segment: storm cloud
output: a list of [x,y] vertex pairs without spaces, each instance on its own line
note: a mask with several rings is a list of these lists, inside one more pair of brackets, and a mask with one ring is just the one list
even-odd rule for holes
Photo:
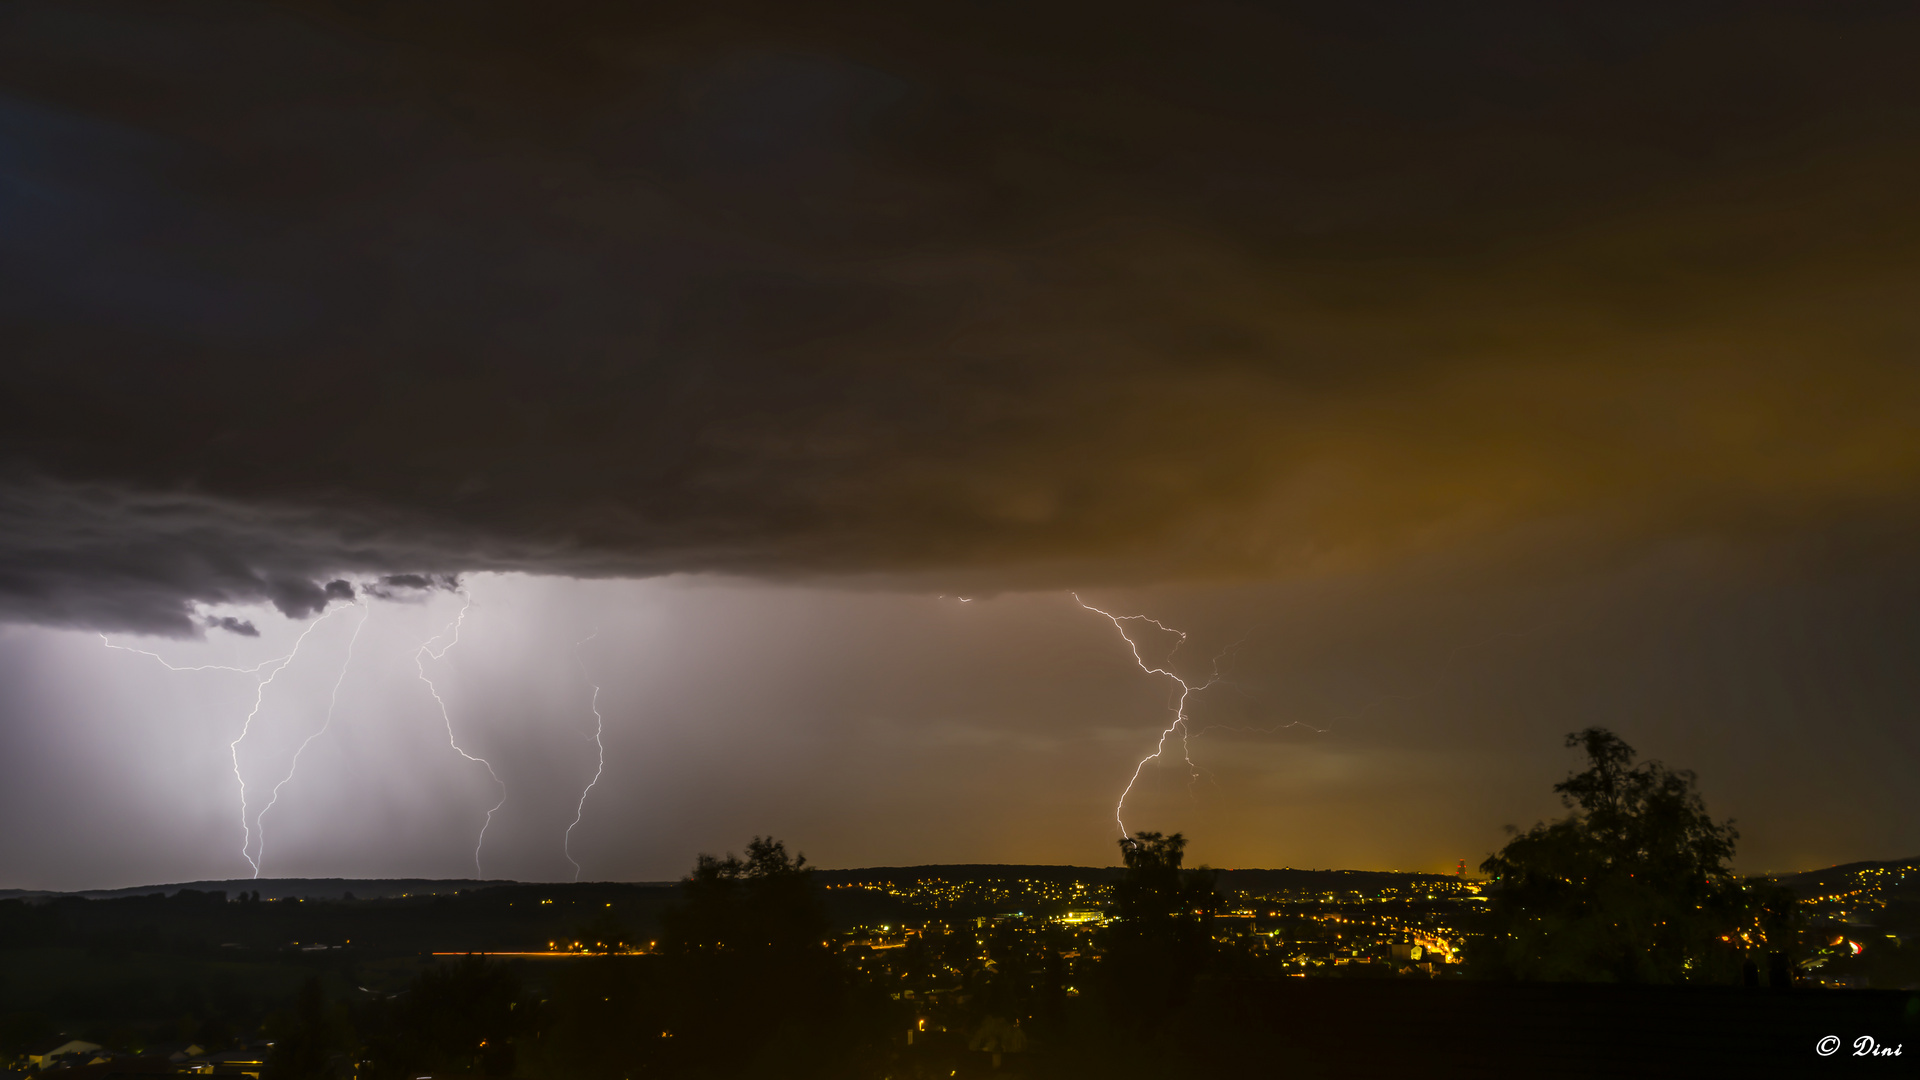
[[1289,576],[1536,536],[1560,560],[1681,538],[1800,553],[1837,565],[1892,557],[1912,535],[1920,462],[1919,253],[1920,20],[1905,5],[1163,4],[20,3],[0,21],[0,618],[195,635],[200,605],[265,601],[304,615],[383,577],[491,570],[611,577],[687,571],[983,589]]
[[221,630],[245,637],[259,637],[259,630],[253,622],[233,616],[208,616],[202,622],[208,628]]

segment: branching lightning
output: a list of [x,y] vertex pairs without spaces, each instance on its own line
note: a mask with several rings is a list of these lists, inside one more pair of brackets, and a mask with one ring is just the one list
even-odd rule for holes
[[99,635],[105,648],[135,653],[151,657],[172,671],[185,672],[214,670],[257,675],[264,671],[265,675],[256,682],[256,698],[243,723],[241,732],[229,745],[232,766],[240,794],[240,816],[243,833],[242,855],[251,866],[254,877],[258,876],[259,864],[252,854],[252,829],[247,807],[247,788],[238,759],[238,746],[247,736],[263,704],[265,688],[294,660],[303,644],[316,627],[336,613],[337,609],[321,615],[308,624],[288,653],[246,668],[223,665],[176,666],[158,654],[149,651],[111,643],[105,634]]
[[328,730],[337,706],[338,694],[351,664],[355,644],[370,615],[370,606],[363,600],[358,603],[362,610],[362,616],[349,640],[345,656],[330,695],[329,705],[322,725],[305,739],[295,751],[286,774],[273,788],[269,801],[255,817],[254,821],[258,836],[257,854],[254,860],[254,877],[258,877],[260,863],[264,861],[264,818],[277,802],[280,791],[294,776],[301,756],[309,745]]
[[[506,786],[486,759],[471,754],[459,746],[456,740],[448,709],[431,678],[425,673],[423,657],[439,660],[459,641],[459,634],[472,603],[470,594],[462,588],[463,606],[455,620],[439,634],[422,643],[414,655],[418,677],[428,688],[440,710],[447,733],[450,747],[464,759],[484,765],[492,781],[500,787],[500,798],[487,812],[474,849],[476,875],[485,878],[481,866],[481,855],[485,834],[494,814],[507,799]],[[436,651],[433,646],[444,638],[448,642]]]
[[1185,710],[1190,696],[1212,686],[1220,679],[1217,657],[1213,674],[1204,683],[1192,684],[1166,667],[1151,667],[1141,655],[1138,643],[1128,634],[1125,622],[1143,621],[1162,631],[1177,635],[1178,641],[1169,653],[1167,663],[1189,637],[1186,633],[1168,626],[1153,618],[1139,615],[1119,616],[1085,603],[1075,592],[1073,597],[1082,608],[1101,615],[1109,620],[1129,647],[1136,662],[1144,673],[1168,677],[1180,689],[1173,708],[1174,718],[1161,733],[1153,752],[1140,759],[1116,805],[1115,818],[1123,840],[1131,837],[1123,820],[1125,802],[1148,763],[1160,759],[1166,751],[1168,741],[1177,731],[1180,735],[1183,760],[1189,768],[1190,779],[1197,779],[1202,772],[1191,759],[1189,744],[1192,733]]
[[596,705],[601,686],[593,683],[583,660],[578,657],[577,651],[580,646],[597,637],[598,631],[576,644],[576,660],[580,664],[583,676],[587,679],[592,688],[591,708],[596,721],[595,740],[598,756],[596,770],[592,778],[582,791],[577,807],[576,817],[568,827],[563,838],[563,852],[574,868],[574,880],[578,881],[582,867],[570,854],[570,839],[572,830],[579,825],[584,815],[584,806],[589,794],[603,774],[605,762],[603,737],[604,720]]
[[177,672],[195,672],[212,670],[251,674],[256,674],[269,666],[289,662],[292,658],[292,653],[270,659],[247,668],[219,665],[176,666],[156,653],[128,646],[112,644],[106,634],[99,634],[100,639],[105,647],[112,650],[125,651],[153,658],[169,670]]
[[[1129,646],[1137,663],[1145,673],[1171,678],[1179,689],[1172,722],[1162,732],[1153,752],[1140,760],[1117,805],[1115,818],[1124,839],[1129,836],[1122,817],[1126,800],[1148,762],[1158,760],[1165,751],[1167,741],[1177,730],[1180,734],[1182,755],[1192,778],[1197,779],[1203,770],[1190,759],[1190,741],[1213,731],[1267,734],[1298,728],[1324,735],[1330,730],[1300,720],[1266,726],[1212,724],[1195,730],[1188,721],[1186,705],[1191,695],[1215,685],[1221,678],[1220,659],[1238,647],[1238,641],[1214,659],[1214,671],[1206,682],[1194,685],[1165,668],[1150,667],[1141,655],[1138,645],[1127,632],[1124,623],[1135,620],[1149,623],[1159,630],[1177,635],[1179,639],[1166,662],[1170,664],[1172,656],[1187,639],[1187,634],[1146,616],[1117,616],[1087,604],[1074,593],[1073,597],[1081,607],[1104,616],[1111,621]],[[1447,665],[1450,669],[1462,652],[1483,647],[1501,638],[1528,636],[1552,624],[1548,622],[1518,631],[1505,632],[1454,648],[1448,655]],[[1410,700],[1440,690],[1438,682],[1426,690],[1408,694],[1382,695],[1346,715],[1330,718],[1333,723],[1356,718],[1389,700]]]

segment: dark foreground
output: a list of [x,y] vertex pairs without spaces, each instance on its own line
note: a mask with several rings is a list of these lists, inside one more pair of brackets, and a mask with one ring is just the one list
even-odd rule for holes
[[[1314,979],[1216,986],[1157,1038],[1136,1041],[1119,1035],[1089,1013],[1065,1022],[1030,1052],[1003,1055],[997,1067],[989,1053],[967,1049],[961,1036],[930,1032],[858,1067],[858,1075],[903,1080],[1237,1077],[1344,1078],[1912,1076],[1920,1059],[1920,995],[1894,991],[1768,991],[1732,989]],[[157,1057],[46,1073],[81,1080],[174,1072]],[[704,1076],[693,1066],[646,1075]],[[802,1063],[793,1075],[824,1075]],[[764,1062],[772,1075],[784,1075],[775,1059]]]
[[[1290,979],[1203,986],[1198,1000],[1154,1037],[1141,1039],[1118,1033],[1087,1004],[1039,1031],[1031,1051],[1004,1054],[997,1067],[989,1053],[968,1049],[962,1033],[928,1032],[858,1062],[842,1059],[853,1075],[902,1080],[1240,1077],[1345,1078],[1910,1076],[1920,1072],[1920,995],[1895,991],[1773,991],[1707,988],[1384,980]],[[176,1072],[157,1057],[46,1073],[78,1080]],[[782,1068],[778,1052],[760,1060],[768,1076],[822,1076],[817,1044],[795,1054],[792,1071]],[[708,1076],[698,1062],[644,1069],[644,1076]],[[606,1038],[633,1038],[635,1033],[615,1028]]]
[[[703,863],[683,886],[509,885],[443,894],[269,900],[193,891],[101,899],[0,900],[0,1047],[12,1065],[77,1037],[125,1056],[66,1074],[72,1078],[166,1072],[169,1047],[252,1055],[262,1080],[390,1080],[461,1075],[543,1080],[756,1077],[887,1080],[946,1078],[1547,1077],[1915,1075],[1920,1056],[1920,994],[1895,990],[1686,986],[1506,982],[1464,977],[1469,966],[1412,955],[1411,942],[1435,942],[1471,902],[1427,895],[1329,895],[1327,882],[1232,896],[1235,911],[1188,941],[1177,919],[1162,938],[1125,931],[1155,924],[1121,889],[1061,880],[1033,868],[994,868],[882,887],[805,874],[769,842],[759,864]],[[1895,933],[1868,935],[1845,924],[1890,975],[1910,970]],[[983,1045],[996,1023],[1020,1029],[997,1067]],[[1104,926],[1073,913],[1096,904],[1124,917]],[[1890,904],[1877,912],[1885,931],[1902,909]]]
[[[1162,1039],[1132,1045],[1105,1032],[1091,1044],[1073,1035],[1031,1054],[1006,1055],[997,1074],[986,1055],[926,1044],[902,1054],[897,1076],[1156,1077],[1738,1077],[1920,1074],[1920,994],[1896,991],[1753,990],[1740,988],[1488,983],[1465,981],[1289,979],[1203,987],[1200,998]],[[1856,1041],[1865,1037],[1871,1046],[1897,1053],[1856,1057]],[[1837,1050],[1824,1057],[1817,1050],[1827,1037],[1837,1040]]]

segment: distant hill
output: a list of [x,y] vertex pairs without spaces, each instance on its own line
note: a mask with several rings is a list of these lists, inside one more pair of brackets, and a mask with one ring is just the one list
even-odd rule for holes
[[834,869],[815,869],[816,879],[824,884],[890,883],[907,884],[923,880],[967,881],[1022,880],[1040,882],[1074,882],[1102,883],[1119,879],[1123,868],[1113,867],[1094,868],[1065,865],[1009,864],[929,864],[919,866]]
[[[859,868],[815,871],[822,883],[834,885],[868,883],[908,884],[923,880],[976,881],[1081,882],[1103,884],[1118,880],[1125,871],[1119,867],[1086,867],[1066,865],[994,864],[932,864],[923,866]],[[1229,890],[1252,892],[1305,892],[1376,893],[1386,889],[1406,890],[1420,884],[1445,884],[1458,880],[1449,875],[1416,872],[1281,868],[1277,869],[1218,869],[1218,885]]]
[[1390,889],[1404,892],[1423,886],[1454,886],[1462,879],[1449,875],[1414,872],[1286,869],[1228,869],[1219,871],[1218,885],[1222,888],[1252,893],[1346,893],[1376,894]]
[[1920,899],[1920,857],[1896,860],[1855,862],[1787,875],[1774,875],[1775,879],[1803,900],[1857,894],[1871,894],[1877,899]]
[[[0,899],[43,899],[68,895],[101,900],[185,891],[225,892],[230,897],[258,890],[263,900],[287,898],[328,899],[383,899],[405,896],[446,895],[527,884],[558,886],[562,883],[528,883],[499,879],[433,879],[265,878],[210,880],[100,890],[0,890]],[[930,864],[814,870],[818,881],[826,885],[873,884],[909,885],[918,881],[1002,881],[1111,883],[1123,875],[1123,868],[1043,864]],[[1227,869],[1219,869],[1219,885],[1233,891],[1369,893],[1457,881],[1452,875],[1415,872],[1324,869]],[[1920,857],[1897,860],[1855,862],[1816,870],[1772,876],[1804,898],[1871,886],[1920,897]],[[652,888],[676,882],[581,883],[585,885],[630,884]]]
[[263,900],[287,898],[342,899],[348,893],[360,899],[386,898],[407,895],[438,895],[519,883],[508,880],[429,879],[262,878],[201,881],[101,890],[56,891],[42,890],[0,890],[0,899],[33,899],[76,895],[91,899],[111,899],[160,893],[170,896],[183,890],[203,892],[225,892],[230,897],[258,890]]

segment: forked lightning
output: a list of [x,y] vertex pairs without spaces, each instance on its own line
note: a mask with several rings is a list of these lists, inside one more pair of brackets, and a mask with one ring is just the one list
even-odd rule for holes
[[[439,660],[459,641],[459,634],[472,603],[470,594],[462,588],[463,605],[455,620],[439,634],[422,643],[414,655],[418,677],[428,688],[440,710],[446,730],[450,747],[464,759],[483,765],[493,781],[500,789],[500,798],[487,812],[474,848],[474,858],[477,876],[485,878],[481,866],[481,855],[485,834],[495,813],[506,801],[507,789],[489,762],[464,750],[457,742],[446,703],[425,671],[423,656]],[[436,651],[433,646],[444,638],[448,642]]]
[[1167,742],[1176,732],[1180,733],[1182,756],[1192,777],[1197,779],[1201,770],[1191,759],[1188,741],[1192,733],[1188,723],[1186,710],[1189,697],[1215,684],[1220,678],[1217,659],[1214,673],[1203,683],[1191,684],[1168,668],[1151,666],[1142,657],[1138,643],[1128,634],[1125,623],[1129,621],[1145,622],[1164,632],[1175,634],[1178,639],[1166,662],[1171,664],[1171,657],[1187,639],[1188,635],[1148,616],[1136,615],[1118,616],[1088,604],[1073,592],[1072,597],[1082,608],[1101,615],[1110,620],[1129,647],[1140,669],[1147,674],[1168,677],[1178,686],[1179,692],[1174,708],[1174,718],[1161,733],[1153,752],[1140,759],[1116,805],[1115,820],[1123,839],[1131,837],[1123,820],[1125,802],[1147,764],[1161,758],[1165,751]]

